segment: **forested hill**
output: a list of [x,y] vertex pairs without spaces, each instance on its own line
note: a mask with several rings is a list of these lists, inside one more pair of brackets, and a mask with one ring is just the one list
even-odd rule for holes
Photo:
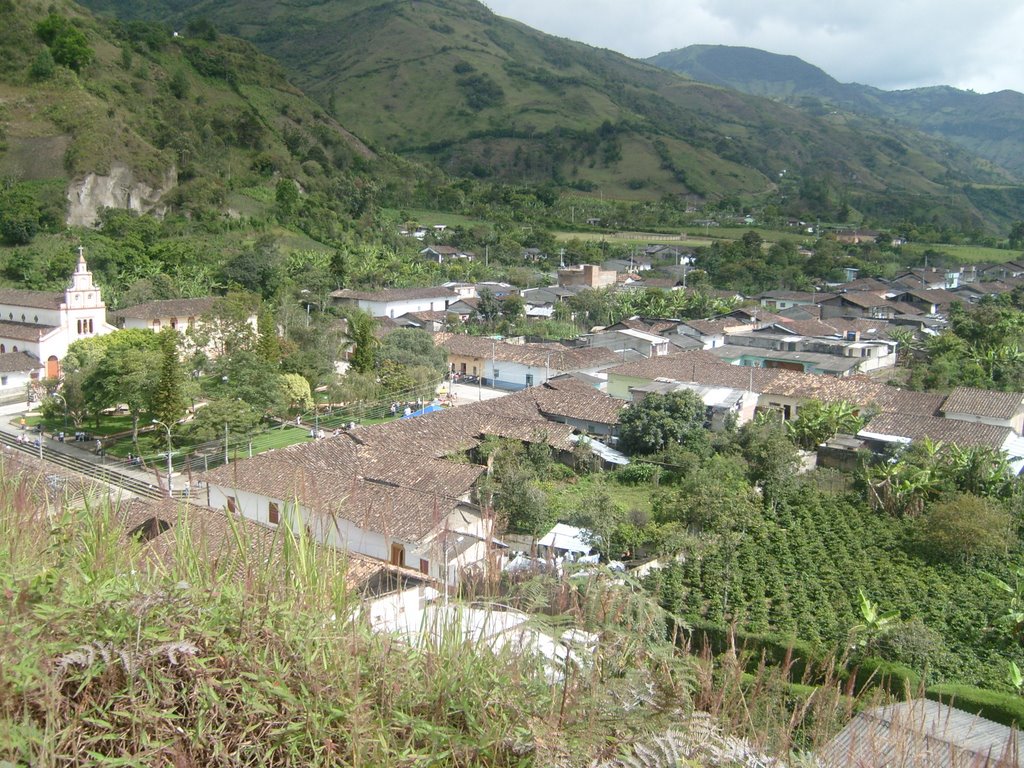
[[782,101],[814,114],[825,114],[836,108],[878,118],[893,119],[908,127],[952,142],[1008,170],[1019,177],[1024,176],[1024,138],[1019,128],[1024,120],[1024,94],[1007,90],[995,93],[981,94],[945,86],[889,91],[852,83],[841,83],[818,68],[796,57],[775,54],[753,48],[713,45],[695,45],[658,54],[648,62],[699,81]]
[[159,210],[170,206],[194,219],[210,219],[228,212],[231,190],[284,177],[308,192],[322,192],[345,202],[357,216],[369,177],[385,177],[390,166],[290,82],[279,64],[244,42],[199,23],[175,36],[164,24],[140,21],[99,20],[74,3],[58,0],[47,5],[19,0],[2,0],[0,30],[0,174],[5,180],[2,208],[24,210],[15,224],[26,231],[3,234],[8,242],[28,242],[35,227],[54,228],[65,223],[88,225],[102,206]]
[[[495,15],[475,0],[337,0],[296,2],[233,0],[89,0],[90,7],[108,14],[125,14],[160,20],[181,29],[201,19],[254,42],[285,65],[292,79],[371,146],[435,162],[452,174],[555,184],[630,199],[659,199],[668,194],[712,200],[734,194],[763,202],[783,200],[790,211],[830,218],[853,209],[888,220],[932,218],[1005,226],[1023,213],[1020,202],[1002,189],[1015,181],[1010,173],[926,136],[860,116],[811,115],[774,102],[694,82],[645,63],[540,32]],[[995,200],[973,194],[975,184],[1000,190]]]

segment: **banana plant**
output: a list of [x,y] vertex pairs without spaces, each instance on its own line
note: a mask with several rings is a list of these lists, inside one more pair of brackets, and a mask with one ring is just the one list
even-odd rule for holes
[[[877,604],[868,598],[863,589],[859,589],[859,607],[862,623],[853,626],[850,631],[851,635],[855,638],[859,636],[864,638],[863,647],[869,651],[883,635],[895,628],[899,621],[899,613],[895,611],[882,612]],[[855,642],[853,647],[857,647]]]

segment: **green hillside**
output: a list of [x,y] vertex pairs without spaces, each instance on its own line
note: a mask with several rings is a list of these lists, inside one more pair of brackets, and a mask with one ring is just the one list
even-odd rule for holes
[[178,0],[129,3],[122,0],[89,0],[95,10],[156,18],[183,29],[189,22],[207,18],[219,28],[250,40],[285,65],[292,79],[371,146],[438,163],[451,174],[532,182],[545,181],[625,199],[658,199],[669,193],[713,201],[734,196],[753,202],[776,204],[791,212],[830,217],[853,210],[888,220],[939,216],[974,226],[981,222],[1004,227],[1007,212],[992,213],[976,205],[963,193],[964,184],[1012,184],[1012,174],[948,144],[867,118],[809,114],[774,102],[683,79],[648,64],[543,33],[495,15],[475,0],[434,0],[427,2],[356,0],[312,2]]
[[[237,200],[239,190],[267,186],[272,204],[276,180],[291,179],[306,195],[330,196],[339,215],[359,214],[359,189],[370,170],[384,180],[394,171],[393,163],[377,160],[375,154],[287,80],[280,66],[245,42],[193,24],[193,33],[175,36],[160,23],[100,21],[70,2],[40,3],[6,0],[0,32],[0,175],[5,181],[5,201],[17,200],[32,215],[36,205],[39,226],[58,228],[69,215],[71,223],[89,223],[102,205],[160,211],[169,207],[193,220],[236,219],[249,213]],[[61,62],[68,39],[77,43],[82,59],[71,64]],[[48,28],[59,31],[46,40]]]

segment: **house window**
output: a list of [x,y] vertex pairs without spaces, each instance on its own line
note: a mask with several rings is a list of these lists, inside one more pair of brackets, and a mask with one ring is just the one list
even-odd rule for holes
[[429,560],[421,558],[419,562],[419,568],[420,572],[424,574],[429,575]]
[[226,504],[227,510],[231,513],[236,513],[236,502],[235,497],[231,496],[226,496]]
[[477,370],[477,366],[474,365],[472,368],[472,375],[475,376],[476,376],[478,372]]
[[154,320],[152,324],[155,330],[159,330],[161,327],[161,321],[158,319]]
[[171,329],[177,329],[177,326],[178,322],[176,317],[172,317],[170,320],[170,325]]
[[500,378],[500,369],[495,368],[493,371],[493,378],[496,383]]
[[526,387],[530,387],[534,386],[534,378],[533,374],[526,374],[525,377]]
[[278,503],[271,501],[268,508],[268,522],[273,525],[278,525],[280,521],[280,512]]
[[17,352],[19,351],[17,344],[12,347],[12,352],[16,353]]
[[4,375],[5,376],[0,376],[0,385],[6,386],[8,383],[8,376]]
[[4,354],[6,351],[5,345],[1,344],[0,345],[0,354]]

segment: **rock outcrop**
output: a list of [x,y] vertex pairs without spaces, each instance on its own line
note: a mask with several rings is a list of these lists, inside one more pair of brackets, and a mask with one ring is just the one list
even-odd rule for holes
[[91,173],[69,185],[67,195],[69,203],[67,218],[67,226],[94,226],[100,210],[105,207],[122,209],[162,216],[166,210],[166,205],[161,205],[161,199],[177,185],[177,170],[173,166],[167,171],[157,186],[152,186],[137,179],[133,171],[125,165],[114,163],[108,176]]

